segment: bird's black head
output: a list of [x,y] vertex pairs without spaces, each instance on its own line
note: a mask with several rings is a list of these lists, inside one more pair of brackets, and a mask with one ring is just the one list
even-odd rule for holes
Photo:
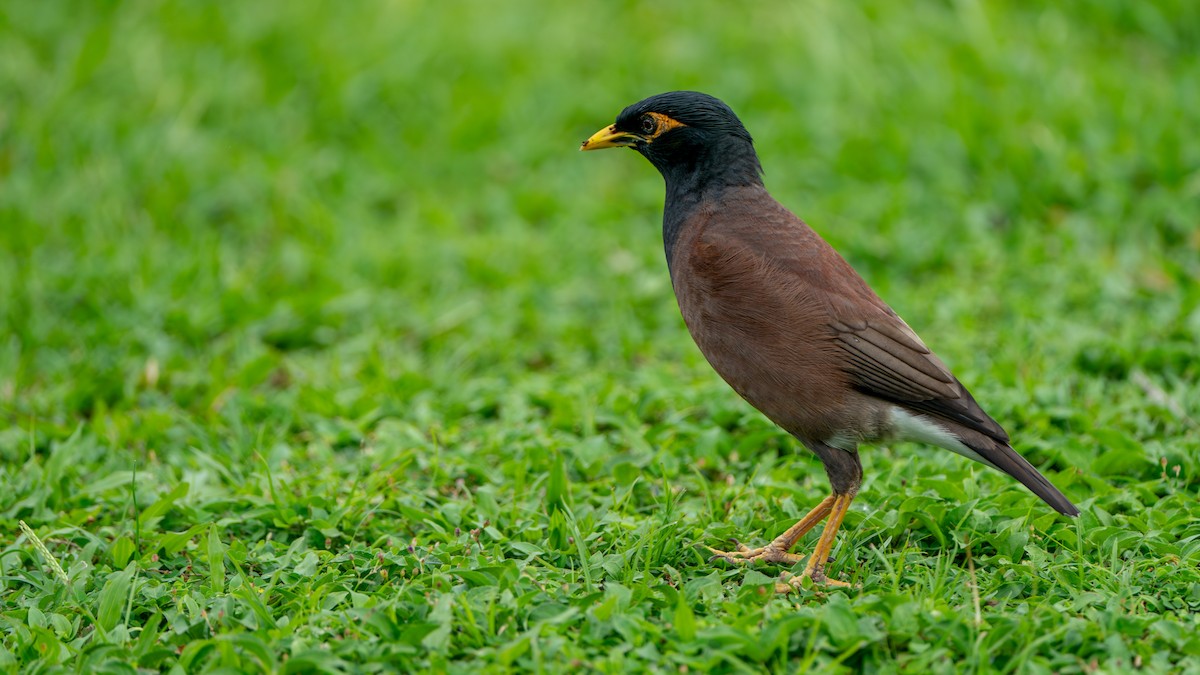
[[617,147],[629,147],[639,152],[658,168],[669,184],[680,181],[694,183],[701,188],[713,183],[728,184],[760,183],[761,166],[753,149],[751,136],[731,109],[719,99],[699,92],[679,91],[656,95],[629,106],[618,115],[615,123],[599,131],[582,144],[581,151]]

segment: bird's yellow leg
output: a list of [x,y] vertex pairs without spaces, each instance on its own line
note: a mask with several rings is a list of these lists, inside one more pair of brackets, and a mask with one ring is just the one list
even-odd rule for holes
[[798,588],[801,581],[805,577],[810,577],[813,582],[826,585],[846,587],[850,584],[826,577],[824,569],[826,563],[832,550],[836,535],[854,497],[853,493],[835,495],[831,497],[833,501],[828,521],[812,553],[809,557],[807,565],[802,575],[789,578],[785,578],[786,583],[777,584],[776,590],[780,592],[789,592]]
[[740,564],[766,562],[793,565],[805,560],[803,556],[789,552],[797,541],[831,513],[836,504],[836,495],[831,495],[822,501],[803,518],[764,547],[752,549],[738,543],[736,551],[728,552],[706,547],[713,555],[712,560],[719,558],[728,562]]

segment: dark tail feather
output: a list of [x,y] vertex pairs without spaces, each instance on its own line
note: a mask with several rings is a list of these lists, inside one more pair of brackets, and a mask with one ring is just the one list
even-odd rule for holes
[[1024,458],[1008,445],[982,434],[968,430],[956,430],[961,441],[992,465],[1016,479],[1049,505],[1063,515],[1074,517],[1079,515],[1079,509],[1071,502]]

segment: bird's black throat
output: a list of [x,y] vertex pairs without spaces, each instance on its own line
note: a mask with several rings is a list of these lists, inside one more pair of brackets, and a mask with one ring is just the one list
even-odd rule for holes
[[682,129],[671,134],[679,136],[668,143],[659,142],[644,148],[638,148],[658,169],[665,180],[666,192],[663,221],[664,248],[669,268],[672,262],[674,247],[683,224],[706,202],[719,202],[723,192],[729,188],[762,185],[762,168],[752,144],[748,138],[727,134],[714,134]]

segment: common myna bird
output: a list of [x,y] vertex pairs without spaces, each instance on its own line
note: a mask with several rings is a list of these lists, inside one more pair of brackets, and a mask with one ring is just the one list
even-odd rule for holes
[[612,124],[584,141],[580,150],[627,147],[643,155],[659,170],[667,184],[662,234],[669,271],[682,316],[696,344],[713,367],[737,393],[814,453],[824,464],[833,492],[801,520],[762,548],[740,546],[732,553],[710,549],[715,557],[736,563],[765,562],[793,565],[805,559],[789,549],[821,520],[828,520],[802,574],[776,586],[785,593],[805,575],[817,583],[846,585],[827,577],[824,569],[839,528],[864,476],[857,449],[860,442],[915,441],[940,447],[1008,473],[1061,514],[1076,517],[1078,509],[1010,445],[1009,437],[917,335],[821,236],[767,193],[752,138],[734,112],[720,100],[702,93],[682,91],[656,95],[625,108]]

